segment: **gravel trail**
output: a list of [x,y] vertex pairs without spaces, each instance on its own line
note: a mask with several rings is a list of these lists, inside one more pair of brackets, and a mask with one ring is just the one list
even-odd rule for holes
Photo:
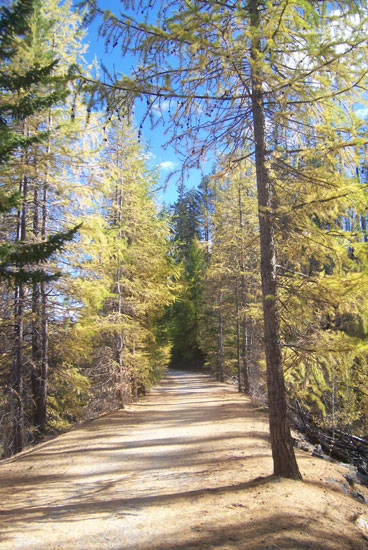
[[298,452],[298,459],[305,481],[277,480],[273,475],[266,414],[236,391],[234,387],[216,382],[207,375],[171,371],[164,381],[142,400],[130,407],[84,424],[68,433],[0,463],[1,508],[0,513],[0,550],[103,550],[286,549],[312,548],[338,550],[368,548],[364,524],[367,508],[340,490],[345,467],[311,458],[307,453]]

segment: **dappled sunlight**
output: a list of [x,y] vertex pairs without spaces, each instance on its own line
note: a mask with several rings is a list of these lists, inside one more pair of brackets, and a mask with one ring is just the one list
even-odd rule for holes
[[[217,383],[206,375],[174,372],[137,404],[89,422],[70,432],[0,464],[0,472],[4,497],[0,517],[4,526],[1,542],[3,550],[45,550],[77,548],[95,549],[180,550],[195,548],[222,548],[227,550],[238,548],[275,548],[313,548],[312,542],[318,540],[320,549],[348,548],[351,540],[343,533],[338,546],[332,546],[325,516],[320,519],[321,501],[326,513],[339,513],[339,498],[347,498],[325,481],[330,463],[318,463],[320,479],[316,478],[303,483],[287,480],[281,481],[273,477],[267,417],[232,386]],[[310,463],[312,458],[300,452],[301,468]]]

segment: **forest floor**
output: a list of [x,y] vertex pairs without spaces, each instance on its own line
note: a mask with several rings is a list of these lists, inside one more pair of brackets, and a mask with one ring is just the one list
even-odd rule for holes
[[[218,383],[205,374],[173,372],[146,397],[128,408],[86,423],[67,433],[0,463],[1,508],[0,513],[0,550],[155,550],[324,549],[368,549],[368,508],[351,497],[343,475],[348,473],[348,467],[312,457],[299,449],[297,455],[304,481],[281,480],[272,476],[272,464],[266,415],[232,386]],[[367,495],[367,490],[359,486],[359,491]]]

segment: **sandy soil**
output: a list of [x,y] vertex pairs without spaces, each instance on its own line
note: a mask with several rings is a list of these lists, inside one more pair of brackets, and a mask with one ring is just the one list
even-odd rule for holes
[[368,508],[344,492],[346,467],[315,458],[302,451],[296,453],[305,482],[277,479],[272,476],[267,420],[264,413],[230,386],[217,383],[206,375],[175,372],[138,404],[88,423],[55,439],[0,463],[1,505],[0,518],[0,550],[108,550],[301,549],[368,549]]

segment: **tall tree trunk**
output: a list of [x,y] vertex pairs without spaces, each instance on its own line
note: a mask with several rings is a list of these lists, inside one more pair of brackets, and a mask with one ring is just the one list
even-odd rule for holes
[[19,453],[24,447],[24,420],[23,397],[23,333],[24,293],[24,286],[21,281],[16,286],[15,295],[14,330],[14,358],[12,366],[12,377],[11,381],[12,397],[13,433],[12,453]]
[[242,344],[241,348],[242,366],[242,373],[244,388],[244,393],[248,395],[250,392],[249,367],[247,357],[247,349],[248,345],[247,336],[247,320],[245,311],[246,281],[244,249],[243,245],[244,227],[243,214],[241,190],[240,181],[238,187],[238,201],[239,223],[239,227],[241,243],[240,258],[241,280],[241,304],[243,312],[242,313]]
[[[34,406],[33,422],[36,429],[36,439],[40,439],[46,433],[47,415],[47,387],[48,365],[48,328],[47,305],[47,286],[45,281],[39,283],[37,282],[33,284],[32,302],[32,362],[33,366],[32,377],[32,387]],[[34,239],[38,241],[47,239],[47,230],[48,210],[47,205],[49,181],[49,169],[47,165],[44,183],[41,188],[42,192],[42,196],[40,201],[40,191],[38,181],[34,182],[34,200],[33,233]],[[51,130],[52,126],[52,117],[50,112],[48,118],[48,129]],[[47,146],[47,156],[51,153],[50,141]]]
[[242,319],[242,344],[241,348],[242,362],[242,370],[244,385],[244,392],[247,396],[250,392],[249,368],[248,355],[249,355],[248,350],[249,343],[248,340],[248,332],[247,317],[245,312],[243,312]]
[[[40,388],[39,411],[40,430],[43,435],[46,431],[47,415],[47,387],[48,365],[48,320],[47,303],[48,299],[47,292],[47,283],[44,281],[41,282],[41,317],[40,321],[41,339],[42,344],[41,351],[41,362],[40,367],[41,381]],[[48,212],[47,205],[48,177],[44,184],[42,206],[42,240],[47,240],[47,226]]]
[[223,382],[224,380],[224,370],[223,359],[224,355],[223,348],[223,327],[222,304],[222,291],[221,288],[219,292],[218,313],[218,338],[217,361],[217,380]]
[[42,420],[41,407],[41,387],[42,381],[41,372],[42,342],[41,313],[40,290],[40,283],[33,283],[32,288],[32,391],[34,404],[33,423],[36,430],[36,439],[39,439]]
[[[48,364],[48,328],[47,305],[47,284],[43,280],[42,283],[33,283],[32,306],[32,361],[33,365],[32,378],[32,387],[34,406],[34,410],[33,421],[36,428],[36,438],[39,439],[46,433],[47,413],[47,386]],[[47,235],[47,181],[44,185],[41,210],[42,214],[41,233],[41,239],[46,241]],[[40,233],[39,222],[38,220],[34,222],[34,235],[39,240]],[[39,199],[35,203],[35,209],[39,210]]]
[[253,346],[254,325],[254,324],[252,320],[248,318],[247,321],[247,362],[249,371],[250,371],[250,367],[253,363],[252,364]]
[[[123,389],[124,383],[124,369],[123,360],[124,338],[124,333],[122,327],[116,336],[116,347],[115,351],[116,361],[118,369],[118,380],[117,397],[121,408],[124,408],[125,404],[124,393]],[[122,300],[120,280],[120,268],[117,271],[117,281],[116,288],[118,296],[118,309],[117,311],[119,322],[121,322],[122,304]]]
[[[12,449],[13,453],[19,453],[24,447],[24,418],[23,395],[23,357],[24,335],[24,302],[25,298],[24,285],[21,281],[16,284],[15,291],[14,318],[14,357],[12,366],[11,379],[13,426]],[[24,241],[26,237],[27,196],[28,188],[27,178],[25,176],[20,184],[20,192],[23,197],[22,210],[18,212],[17,229],[16,241]]]
[[236,281],[236,331],[237,339],[236,337],[237,347],[237,366],[238,388],[239,393],[242,391],[241,374],[241,350],[240,327],[240,323],[239,300],[239,283],[237,278]]
[[280,331],[277,298],[276,265],[270,176],[266,161],[265,117],[262,74],[258,66],[261,53],[260,35],[257,31],[260,27],[259,0],[249,0],[249,7],[253,31],[254,35],[251,54],[252,58],[251,73],[253,126],[254,130],[257,187],[258,195],[258,209],[260,230],[261,269],[264,321],[264,332],[267,373],[269,420],[273,461],[275,475],[288,478],[301,479],[301,475],[295,458],[287,416],[286,393],[284,381],[280,340]]
[[[118,367],[118,388],[117,395],[121,408],[124,408],[125,404],[125,398],[123,389],[124,381],[124,367],[123,360],[124,338],[124,333],[122,327],[117,335],[116,350],[116,359]],[[124,184],[122,174],[120,180],[117,184],[115,190],[115,215],[113,220],[114,224],[118,226],[118,236],[120,240],[122,237],[122,215]],[[118,298],[118,303],[117,312],[119,323],[121,322],[122,308],[122,298],[123,300],[121,285],[121,268],[120,264],[117,268],[116,277],[116,290]],[[117,162],[120,163],[120,158],[118,155]]]
[[[32,371],[31,380],[32,378],[32,390],[34,406],[33,419],[33,424],[36,429],[36,441],[40,438],[41,432],[40,428],[42,423],[41,402],[41,386],[42,382],[41,371],[41,365],[42,347],[41,340],[42,336],[41,319],[40,282],[34,282],[32,286]],[[39,202],[39,193],[37,183],[34,183],[33,202],[33,236],[35,241],[39,242],[40,233],[39,212],[40,205]]]
[[[46,281],[42,281],[40,285],[41,301],[40,323],[41,337],[40,373],[41,377],[39,400],[39,421],[40,431],[43,436],[46,432],[47,420],[47,396],[48,392],[49,346],[48,315],[48,298],[47,285]],[[41,230],[41,237],[43,241],[47,241],[48,225],[48,200],[50,166],[47,159],[47,169],[42,190],[42,200],[41,211],[42,215]],[[52,111],[50,110],[48,116],[48,130],[51,132],[53,125]],[[49,138],[47,148],[47,158],[48,160],[51,150],[51,144]],[[55,31],[53,31],[52,50],[55,51]]]
[[133,342],[132,355],[132,365],[131,378],[131,395],[133,400],[136,401],[138,398],[138,390],[137,377],[137,373],[135,357],[135,345]]

